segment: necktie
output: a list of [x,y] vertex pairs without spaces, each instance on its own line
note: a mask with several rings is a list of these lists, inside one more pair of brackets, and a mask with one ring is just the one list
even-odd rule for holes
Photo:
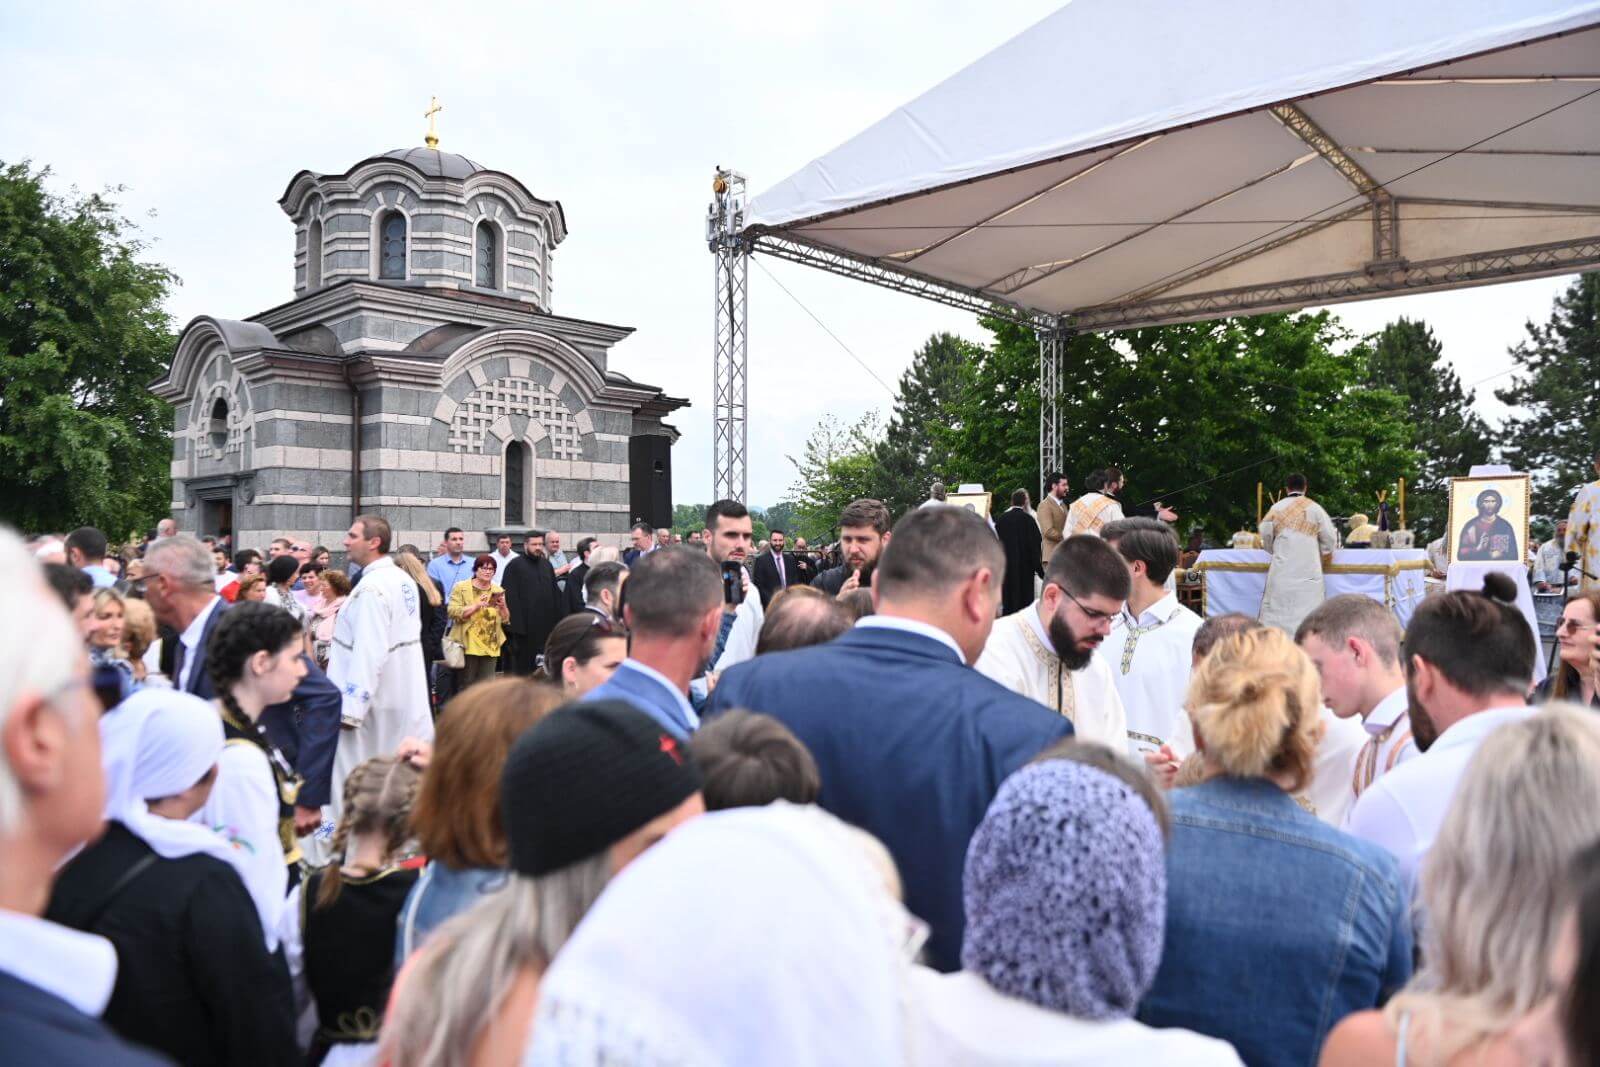
[[174,660],[172,683],[180,691],[184,691],[184,670],[187,654],[187,649],[180,637],[176,638],[177,644]]
[[775,558],[780,579],[780,588],[786,588],[786,577],[782,553],[776,553]]

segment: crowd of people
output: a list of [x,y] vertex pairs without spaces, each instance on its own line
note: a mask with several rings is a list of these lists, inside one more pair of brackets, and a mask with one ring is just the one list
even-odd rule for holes
[[[358,515],[334,553],[289,537],[259,552],[163,527],[124,556],[91,527],[27,544],[0,530],[0,582],[19,596],[0,636],[0,1030],[16,1063],[501,1065],[832,1064],[1589,1064],[1600,1055],[1594,976],[1600,965],[1600,721],[1592,713],[1600,597],[1573,598],[1562,630],[1562,670],[1534,689],[1535,640],[1504,577],[1425,599],[1404,629],[1382,602],[1350,595],[1201,619],[1172,590],[1182,556],[1170,509],[1123,507],[1121,471],[1109,467],[1077,498],[1052,474],[1036,511],[1025,489],[992,521],[934,498],[898,518],[866,498],[842,510],[833,559],[774,529],[760,548],[746,507],[719,500],[687,539],[639,522],[621,546],[539,530],[473,554],[456,528],[428,550],[398,544],[382,515]],[[1279,539],[1320,535],[1309,501],[1271,515]]]

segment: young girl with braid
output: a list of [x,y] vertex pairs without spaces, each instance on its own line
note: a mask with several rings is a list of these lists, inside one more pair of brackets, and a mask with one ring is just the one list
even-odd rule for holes
[[[301,625],[284,610],[261,603],[239,603],[225,610],[205,647],[205,668],[209,671],[217,697],[216,706],[223,722],[225,742],[215,785],[197,819],[226,837],[244,856],[245,877],[254,898],[284,900],[290,885],[298,881],[300,855],[293,824],[293,808],[299,784],[291,765],[270,742],[257,722],[265,708],[289,699],[305,672],[301,651]],[[277,915],[263,915],[270,950],[276,947]]]
[[371,1062],[394,975],[394,941],[398,914],[420,871],[396,866],[408,847],[411,810],[421,785],[422,771],[406,760],[389,756],[372,758],[357,766],[344,782],[341,815],[332,843],[333,864],[316,871],[291,893],[279,927],[300,1003],[312,1002],[318,1023],[311,1045],[310,1062],[333,1066]]

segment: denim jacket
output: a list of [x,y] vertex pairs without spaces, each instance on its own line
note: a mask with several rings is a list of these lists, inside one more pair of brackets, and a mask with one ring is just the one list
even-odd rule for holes
[[509,876],[505,870],[494,868],[468,868],[456,870],[434,859],[429,862],[407,895],[397,920],[396,941],[396,968],[402,966],[410,954],[425,941],[432,930],[457,914],[468,910],[485,896],[495,893],[506,886]]
[[1168,850],[1168,906],[1163,961],[1137,1015],[1140,1021],[1159,1027],[1182,1027],[1229,1041],[1248,1065],[1315,1065],[1326,1034],[1347,1014],[1381,1005],[1411,977],[1412,943],[1405,895],[1394,859],[1380,848],[1336,830],[1301,808],[1287,793],[1264,779],[1219,778],[1172,793],[1173,830]]

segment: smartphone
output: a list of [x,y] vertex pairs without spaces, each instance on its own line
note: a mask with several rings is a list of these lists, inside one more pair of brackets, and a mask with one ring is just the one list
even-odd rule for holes
[[875,562],[869,562],[863,566],[859,572],[859,588],[866,589],[870,589],[873,575],[875,568]]
[[726,560],[721,565],[724,603],[730,605],[737,605],[743,602],[742,566],[737,560]]

